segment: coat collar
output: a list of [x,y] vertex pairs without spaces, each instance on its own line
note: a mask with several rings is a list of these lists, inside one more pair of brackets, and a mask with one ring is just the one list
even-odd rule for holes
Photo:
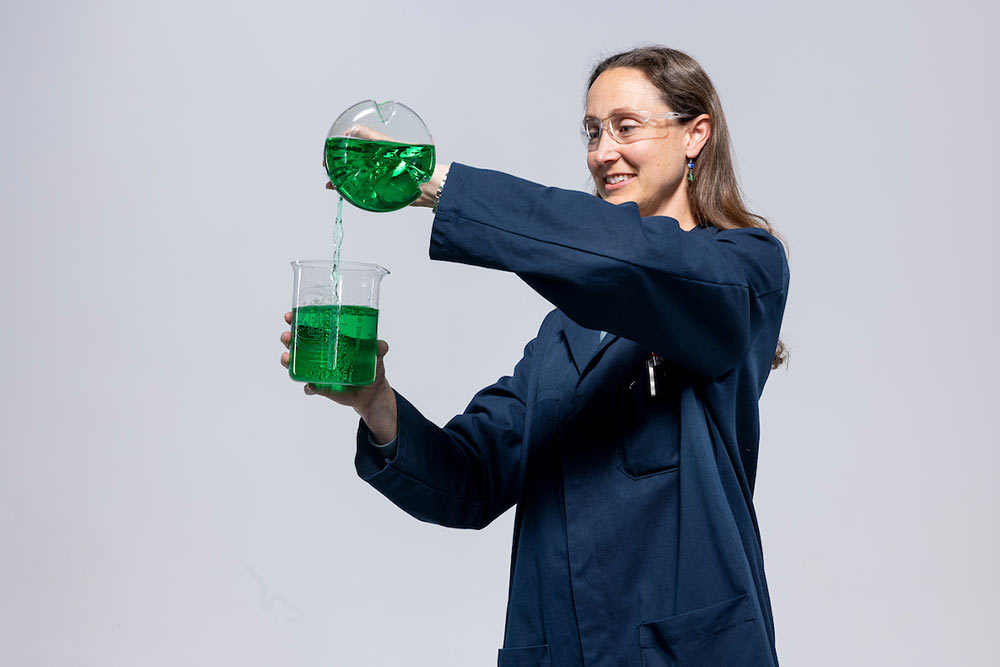
[[607,347],[620,337],[609,332],[599,343],[599,331],[582,327],[571,320],[564,313],[562,330],[573,361],[579,374],[583,375],[596,361]]

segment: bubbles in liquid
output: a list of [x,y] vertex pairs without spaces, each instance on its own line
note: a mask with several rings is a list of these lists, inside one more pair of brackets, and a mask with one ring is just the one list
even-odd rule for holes
[[336,385],[366,385],[374,381],[376,365],[378,311],[374,308],[354,305],[339,306],[303,306],[293,310],[293,345],[290,350],[289,373],[294,380],[341,388]]

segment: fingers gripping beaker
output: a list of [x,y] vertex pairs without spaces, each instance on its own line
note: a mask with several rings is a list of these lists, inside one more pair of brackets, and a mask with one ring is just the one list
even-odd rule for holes
[[373,382],[376,370],[378,303],[380,280],[390,272],[378,265],[343,261],[339,267],[339,291],[332,273],[333,262],[329,260],[305,260],[292,262],[294,276],[291,333],[289,352],[289,375],[293,380],[337,388],[354,385],[366,385]]

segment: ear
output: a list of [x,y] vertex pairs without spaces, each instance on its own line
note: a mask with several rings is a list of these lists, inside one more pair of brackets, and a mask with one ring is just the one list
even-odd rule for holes
[[712,122],[709,114],[701,114],[688,122],[688,126],[686,138],[685,154],[689,158],[696,158],[700,153],[711,134],[712,130]]

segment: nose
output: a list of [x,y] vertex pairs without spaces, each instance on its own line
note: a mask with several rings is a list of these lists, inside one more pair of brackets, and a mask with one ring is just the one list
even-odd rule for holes
[[597,163],[602,164],[615,161],[621,156],[619,151],[620,144],[612,138],[608,132],[602,129],[597,145],[593,152]]

